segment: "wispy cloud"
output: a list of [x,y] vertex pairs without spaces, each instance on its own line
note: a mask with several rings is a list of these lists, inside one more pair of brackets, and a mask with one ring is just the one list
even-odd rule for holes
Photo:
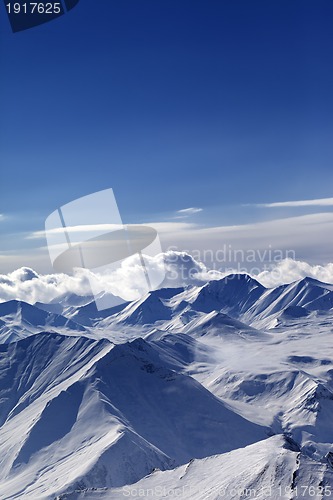
[[174,234],[177,233],[181,233],[194,229],[198,227],[196,224],[185,222],[150,222],[146,224],[152,227],[156,229],[156,230],[159,234],[168,233]]
[[[95,232],[102,233],[116,230],[121,228],[122,226],[114,224],[97,224],[95,225],[86,225],[70,226],[66,226],[66,232],[70,234],[93,233]],[[195,226],[189,223],[183,222],[151,222],[143,224],[154,227],[158,232],[163,233],[168,233],[189,230],[187,229],[191,229]],[[58,227],[47,231],[37,231],[30,233],[27,237],[27,239],[40,239],[50,235],[62,235],[64,231],[64,227]]]
[[[164,249],[180,249],[200,256],[199,260],[203,261],[209,266],[221,252],[224,247],[240,250],[240,255],[243,251],[272,248],[281,250],[283,254],[294,255],[297,260],[303,260],[313,263],[319,263],[332,262],[333,234],[333,213],[325,213],[311,214],[239,225],[210,227],[202,227],[198,226],[170,235],[160,234]],[[244,267],[249,269],[255,265],[244,261]],[[233,264],[223,261],[221,265],[228,266]],[[257,267],[262,267],[260,261]],[[237,261],[236,257],[232,259]]]
[[179,216],[186,217],[200,212],[204,209],[201,208],[195,207],[191,207],[183,209],[177,211],[177,213]]
[[[210,267],[216,256],[220,256],[221,252],[225,247],[240,251],[274,249],[293,251],[297,260],[307,261],[311,264],[333,262],[333,214],[331,210],[326,213],[318,213],[236,225],[210,227],[187,222],[191,219],[186,219],[182,221],[147,221],[146,224],[155,228],[159,234],[163,249],[187,251],[194,254],[199,260],[203,261]],[[51,266],[46,247],[32,248],[23,248],[17,256],[14,251],[0,253],[0,268],[4,273],[24,265],[32,267],[40,272],[48,272]],[[218,260],[219,267],[228,267],[233,263]],[[86,233],[82,234],[82,241],[88,238],[90,229],[89,225]],[[44,231],[29,236],[32,238],[43,237]],[[244,267],[253,267],[254,261],[250,263],[244,263]],[[262,263],[258,261],[258,267],[262,268]],[[74,236],[81,236],[77,232]]]
[[[97,232],[105,232],[114,230],[119,229],[119,225],[113,224],[96,224],[94,225],[90,224],[88,225],[66,226],[66,233],[77,233],[90,232],[88,233]],[[52,235],[63,234],[65,228],[61,227],[57,227],[46,231],[36,231],[28,235],[26,239],[38,239],[43,238],[47,235]]]
[[291,201],[277,202],[260,204],[256,204],[253,206],[267,208],[292,207],[302,207],[315,206],[333,206],[333,198],[324,198],[320,199],[304,200]]

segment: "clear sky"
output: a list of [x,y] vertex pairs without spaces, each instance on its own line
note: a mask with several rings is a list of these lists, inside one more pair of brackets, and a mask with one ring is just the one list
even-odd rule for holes
[[194,207],[203,209],[186,215],[186,221],[203,227],[251,223],[323,212],[333,214],[331,205],[256,207],[267,203],[331,198],[333,182],[333,2],[329,0],[82,0],[71,12],[48,24],[15,34],[11,33],[4,6],[0,10],[1,97],[0,184],[1,271],[25,263],[25,255],[46,242],[30,237],[31,233],[42,230],[45,218],[57,207],[88,193],[113,187],[124,222],[172,222],[185,215],[178,210]]

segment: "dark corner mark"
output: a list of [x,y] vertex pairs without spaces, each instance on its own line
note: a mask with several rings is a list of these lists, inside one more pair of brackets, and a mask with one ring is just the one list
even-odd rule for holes
[[12,30],[14,33],[30,29],[58,18],[76,6],[80,0],[4,0],[5,6]]

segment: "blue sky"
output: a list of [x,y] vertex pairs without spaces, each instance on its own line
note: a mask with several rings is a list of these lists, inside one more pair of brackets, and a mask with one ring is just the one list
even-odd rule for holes
[[333,172],[332,124],[333,108],[333,3],[329,0],[252,0],[145,0],[139,1],[81,0],[77,7],[63,17],[36,28],[12,35],[2,4],[0,25],[1,91],[1,131],[0,226],[2,230],[0,271],[31,262],[27,256],[46,243],[28,235],[42,229],[45,218],[57,207],[92,192],[113,187],[124,222],[173,221],[181,215],[176,211],[191,207],[203,208],[185,219],[204,227],[250,223],[331,211],[331,206],[302,206],[256,207],[265,203],[332,198]]

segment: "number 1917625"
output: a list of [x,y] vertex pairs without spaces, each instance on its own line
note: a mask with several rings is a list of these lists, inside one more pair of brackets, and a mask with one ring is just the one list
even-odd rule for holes
[[61,14],[61,2],[47,3],[39,2],[21,3],[15,2],[6,4],[6,7],[9,14],[57,14]]

